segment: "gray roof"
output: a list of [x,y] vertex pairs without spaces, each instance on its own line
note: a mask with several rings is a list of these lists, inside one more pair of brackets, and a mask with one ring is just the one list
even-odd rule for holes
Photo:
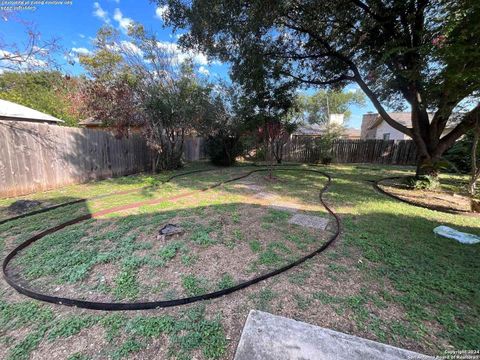
[[56,123],[63,123],[64,121],[52,116],[30,108],[25,106],[8,101],[0,99],[0,119],[16,120],[23,121],[47,122]]
[[292,134],[297,135],[321,135],[325,130],[325,126],[317,124],[308,124],[301,126]]
[[[409,112],[389,112],[388,114],[392,119],[409,128],[412,128],[411,113]],[[368,129],[372,129],[380,125],[384,120],[379,114],[375,113],[363,114],[363,119],[371,119],[370,125],[366,125]],[[455,126],[461,119],[461,113],[452,113],[448,121],[446,126],[447,128]],[[434,113],[428,113],[430,121],[433,119]]]
[[103,124],[104,123],[100,120],[96,119],[93,117],[89,117],[79,122],[79,125],[85,125],[83,126],[89,125],[102,126]]

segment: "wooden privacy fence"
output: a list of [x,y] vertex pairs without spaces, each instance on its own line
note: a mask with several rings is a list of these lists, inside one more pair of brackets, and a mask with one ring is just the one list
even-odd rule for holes
[[[126,175],[150,170],[152,163],[152,152],[147,146],[143,137],[139,134],[135,134],[119,139],[111,132],[102,130],[64,127],[37,123],[12,121],[0,121],[0,197],[17,196],[39,191],[51,189],[69,184],[86,182],[86,181]],[[205,158],[204,139],[197,137],[186,137],[184,144],[184,160],[192,161]]]
[[207,157],[205,146],[205,139],[201,137],[186,137],[184,144],[183,156],[186,161],[192,161],[206,159]]
[[151,166],[150,153],[143,138],[139,135],[134,134],[127,138],[117,139],[111,132],[92,129],[71,128],[52,125],[6,121],[0,121],[0,196],[16,196],[38,191],[50,189],[69,184],[83,182],[96,179],[126,175],[148,170]]
[[314,144],[314,139],[309,137],[300,137],[291,139],[285,146],[283,152],[284,160],[297,162],[314,163],[320,161],[324,155],[330,155],[334,163],[373,163],[384,164],[411,165],[415,164],[417,156],[415,144],[410,140],[338,140],[334,141],[332,147],[322,152]]

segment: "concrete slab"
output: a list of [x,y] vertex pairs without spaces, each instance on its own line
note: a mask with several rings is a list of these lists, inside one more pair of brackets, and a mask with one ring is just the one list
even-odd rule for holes
[[310,227],[318,229],[325,230],[329,222],[329,220],[318,216],[307,215],[303,214],[296,214],[291,218],[289,219],[289,223],[295,224],[306,227]]
[[234,360],[364,360],[425,360],[434,358],[428,356],[342,333],[286,318],[255,310],[251,310],[244,327]]
[[289,212],[294,213],[298,212],[300,210],[300,206],[297,204],[290,203],[276,202],[275,204],[271,205],[269,205],[269,209],[270,208],[277,210],[285,211]]

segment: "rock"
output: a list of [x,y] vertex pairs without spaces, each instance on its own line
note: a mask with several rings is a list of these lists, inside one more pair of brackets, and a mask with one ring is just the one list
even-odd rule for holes
[[184,230],[179,226],[175,224],[168,224],[164,226],[159,230],[159,234],[157,236],[157,240],[164,241],[168,236],[183,234]]
[[9,212],[17,214],[26,212],[31,209],[37,207],[42,204],[40,203],[42,202],[35,200],[30,200],[26,199],[28,200],[18,200],[12,203],[7,209]]

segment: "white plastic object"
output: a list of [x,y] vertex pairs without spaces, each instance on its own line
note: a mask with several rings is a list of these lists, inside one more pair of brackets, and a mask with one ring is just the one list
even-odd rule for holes
[[439,226],[433,229],[433,231],[436,234],[448,238],[453,239],[461,243],[466,244],[473,244],[480,243],[480,237],[476,235],[467,233],[461,232],[449,227],[445,226]]

